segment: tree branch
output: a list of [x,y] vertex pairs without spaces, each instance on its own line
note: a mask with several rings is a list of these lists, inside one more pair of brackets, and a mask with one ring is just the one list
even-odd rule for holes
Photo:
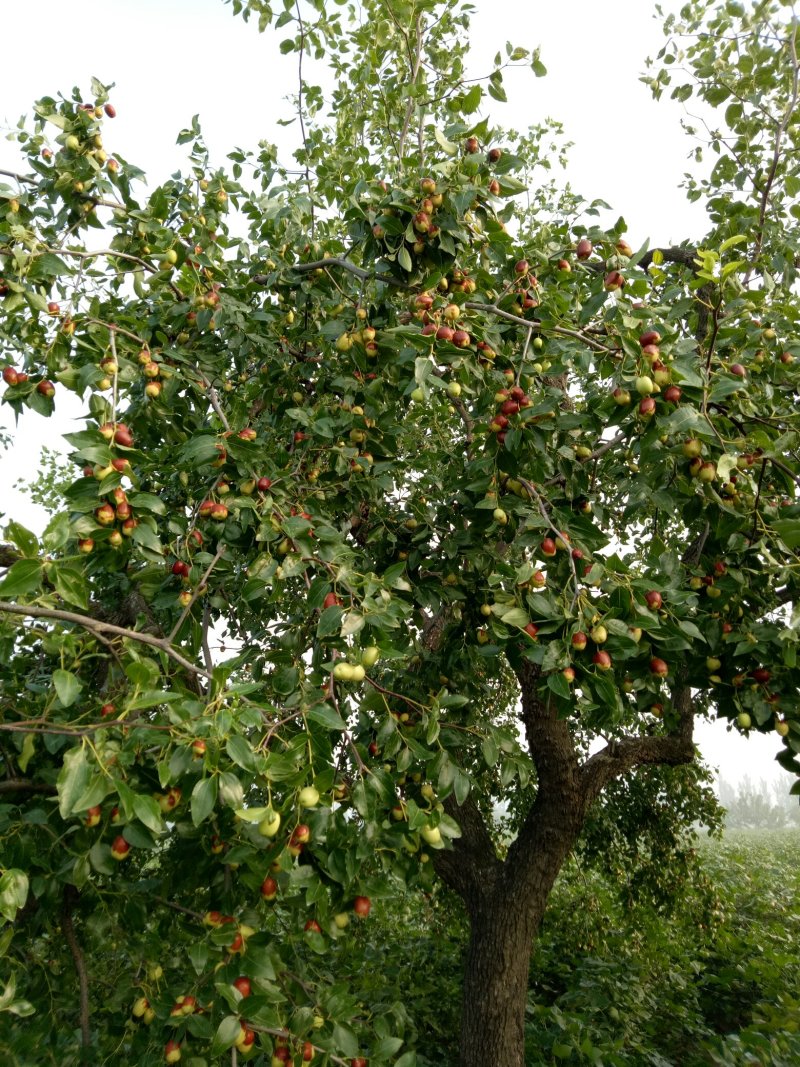
[[187,671],[211,679],[211,674],[204,669],[193,664],[171,646],[168,640],[100,621],[77,613],[33,605],[21,605],[9,602],[0,601],[0,613],[8,613],[34,618],[46,618],[75,624],[97,635],[109,633],[156,648],[172,659]]
[[57,791],[56,786],[22,779],[8,779],[0,782],[0,795],[6,794],[23,793],[49,795],[56,795]]
[[678,684],[673,691],[673,706],[679,718],[674,730],[665,736],[632,737],[610,742],[604,749],[588,758],[580,769],[580,782],[585,811],[595,801],[604,787],[612,780],[619,777],[635,767],[644,765],[663,764],[674,766],[692,762],[695,756],[693,740],[693,714],[691,690],[688,685]]
[[79,983],[79,1016],[81,1035],[81,1044],[84,1049],[89,1048],[91,1043],[89,1005],[88,977],[86,969],[84,955],[76,935],[73,922],[73,908],[79,897],[79,891],[72,885],[64,885],[62,915],[62,930],[73,960]]
[[[617,357],[617,350],[599,342],[584,332],[559,326],[548,326],[543,332],[564,336],[572,337],[596,351]],[[536,323],[517,315],[505,311],[494,304],[490,304],[474,301],[466,301],[463,306],[468,309],[485,312],[522,326],[529,330]]]
[[412,91],[418,77],[422,58],[423,33],[422,24],[422,15],[418,14],[415,27],[416,35],[416,48],[410,74],[408,97],[403,125],[398,146],[398,161],[402,165],[405,143],[414,109],[414,96]]
[[[331,267],[337,267],[350,273],[362,281],[375,280],[384,282],[389,285],[405,289],[412,289],[413,287],[390,275],[368,271],[359,267],[345,259],[338,257],[332,257],[294,265],[290,268],[297,273],[305,273],[318,269],[327,269]],[[256,274],[253,280],[258,284],[268,284],[268,275]]]
[[537,778],[537,794],[517,838],[510,847],[503,868],[503,881],[508,893],[529,901],[535,899],[544,900],[565,858],[573,847],[582,826],[584,809],[581,803],[578,760],[567,720],[560,718],[548,695],[542,700],[540,689],[542,679],[540,666],[521,658],[513,667],[521,687],[522,719],[529,751],[536,768]]

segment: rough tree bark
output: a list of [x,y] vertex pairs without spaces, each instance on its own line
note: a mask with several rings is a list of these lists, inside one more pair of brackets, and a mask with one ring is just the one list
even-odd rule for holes
[[504,862],[499,859],[481,813],[469,797],[461,807],[451,797],[446,809],[459,823],[463,834],[452,850],[438,853],[434,861],[440,877],[462,897],[470,923],[470,937],[465,961],[459,1067],[524,1067],[524,1024],[531,950],[556,878],[574,846],[590,808],[608,782],[640,765],[659,763],[674,765],[693,760],[691,693],[687,686],[676,685],[672,694],[679,721],[672,734],[653,737],[632,736],[610,744],[581,763],[567,725],[540,693],[539,668],[523,660],[516,668],[522,695],[522,718],[527,744],[537,771],[537,796]]

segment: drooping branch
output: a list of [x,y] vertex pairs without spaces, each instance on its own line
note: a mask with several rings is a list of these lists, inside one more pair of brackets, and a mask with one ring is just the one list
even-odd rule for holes
[[79,1017],[82,1047],[86,1049],[90,1047],[91,1042],[89,1004],[88,978],[83,951],[78,941],[73,922],[73,913],[74,905],[79,898],[79,892],[74,886],[69,884],[64,886],[62,914],[62,930],[73,960],[79,983]]
[[0,782],[0,795],[9,794],[20,794],[25,793],[29,794],[52,795],[56,795],[57,791],[55,786],[45,783],[41,783],[23,779],[7,779]]
[[75,624],[97,635],[108,633],[154,647],[172,659],[188,672],[211,679],[209,672],[186,659],[182,654],[175,650],[167,639],[156,637],[149,634],[124,628],[73,612],[33,605],[24,605],[8,602],[0,601],[0,612],[34,618],[46,618]]

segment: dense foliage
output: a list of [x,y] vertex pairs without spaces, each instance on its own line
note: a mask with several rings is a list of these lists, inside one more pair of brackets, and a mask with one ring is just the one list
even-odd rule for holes
[[[465,80],[468,12],[449,2],[367,2],[361,23],[320,1],[283,9],[284,51],[328,56],[337,82],[330,98],[300,78],[298,172],[283,165],[268,145],[212,166],[197,125],[182,132],[189,169],[144,196],[140,172],[112,145],[110,88],[42,99],[17,136],[29,168],[0,189],[0,334],[7,405],[52,414],[66,391],[84,400],[86,427],[66,436],[77,473],[41,538],[8,517],[0,586],[0,895],[8,973],[8,1056],[78,1062],[81,1050],[138,1063],[220,1060],[414,1065],[418,1043],[402,996],[388,984],[369,1000],[337,963],[365,933],[373,900],[433,888],[438,875],[465,900],[471,929],[460,1062],[520,1064],[528,953],[555,878],[588,819],[584,846],[609,871],[639,854],[644,812],[687,826],[705,804],[701,789],[630,774],[637,768],[690,764],[694,716],[716,713],[742,732],[775,730],[783,767],[800,772],[800,712],[793,605],[798,592],[797,237],[797,27],[784,4],[687,4],[649,81],[726,111],[709,145],[719,157],[707,180],[689,188],[709,204],[710,233],[677,249],[630,248],[623,218],[608,230],[549,187],[523,198],[548,131],[504,138],[481,114],[486,95],[502,97],[504,63],[527,63],[541,76],[540,58],[510,44],[485,86]],[[656,867],[686,851],[681,832],[643,838]],[[234,8],[272,23],[267,4],[234,0]],[[515,836],[509,840],[490,814],[501,799]]]

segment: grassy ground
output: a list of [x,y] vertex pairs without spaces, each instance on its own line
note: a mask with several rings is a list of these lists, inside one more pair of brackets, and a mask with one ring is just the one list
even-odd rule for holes
[[[800,831],[729,833],[723,840],[703,843],[699,849],[700,869],[666,910],[656,898],[627,899],[617,882],[570,866],[560,879],[532,960],[526,1060],[530,1065],[587,1064],[604,1067],[799,1067],[800,1051]],[[381,908],[375,919],[387,928],[374,931],[352,956],[353,967],[369,985],[364,998],[403,1008],[416,1031],[421,1066],[456,1067],[454,1040],[458,1025],[461,952],[466,931],[456,904],[436,895],[420,905],[419,899],[399,900]]]

